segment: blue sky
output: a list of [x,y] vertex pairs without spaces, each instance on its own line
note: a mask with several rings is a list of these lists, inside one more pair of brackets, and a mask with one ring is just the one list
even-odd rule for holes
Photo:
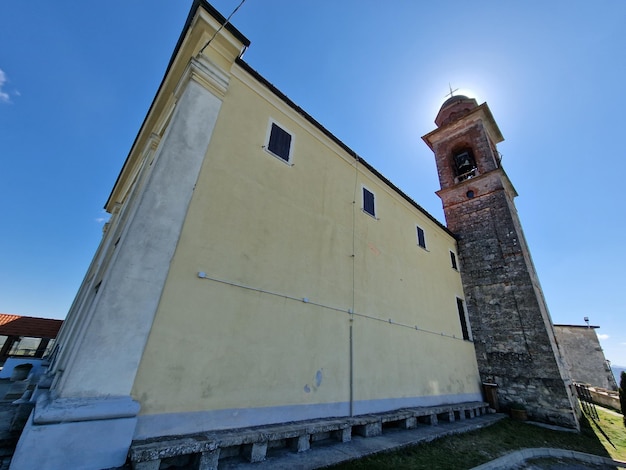
[[[585,315],[597,326],[606,357],[616,364],[626,365],[626,315],[623,298],[624,266],[626,147],[621,141],[626,123],[626,99],[621,85],[626,82],[626,2],[620,0],[588,1],[440,1],[436,2],[344,0],[248,0],[231,21],[252,43],[243,59],[432,214],[444,222],[433,155],[420,137],[434,128],[434,119],[449,85],[488,103],[506,140],[499,145],[505,168],[519,194],[516,204],[554,323],[582,324]],[[2,163],[0,253],[0,312],[58,318],[65,317],[99,242],[106,215],[102,208],[158,87],[190,7],[191,0],[110,1],[95,7],[64,0],[50,2],[36,1],[0,3],[0,157]],[[215,0],[212,4],[227,17],[241,0]]]

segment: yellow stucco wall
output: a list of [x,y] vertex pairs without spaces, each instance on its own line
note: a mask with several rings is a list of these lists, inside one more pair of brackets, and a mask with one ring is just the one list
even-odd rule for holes
[[[349,402],[350,396],[350,309],[357,313],[353,318],[353,354],[354,400],[361,401],[479,393],[479,380],[472,342],[463,341],[455,297],[463,298],[460,274],[450,267],[450,250],[457,252],[453,238],[347,154],[341,148],[235,65],[171,266],[150,336],[131,393],[140,402],[142,415],[180,412]],[[293,165],[288,165],[264,150],[270,118],[293,133]],[[361,211],[361,185],[375,192],[378,220]],[[416,224],[425,230],[427,250],[417,246]],[[199,279],[196,273],[205,271],[207,279]]]

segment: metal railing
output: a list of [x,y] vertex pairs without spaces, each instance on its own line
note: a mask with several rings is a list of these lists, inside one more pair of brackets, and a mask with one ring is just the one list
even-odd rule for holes
[[457,176],[455,179],[455,183],[458,183],[474,177],[478,175],[478,173],[477,168],[472,168],[471,170],[467,172]]
[[591,418],[595,420],[600,420],[591,394],[586,384],[575,383],[575,388],[583,410],[584,414]]

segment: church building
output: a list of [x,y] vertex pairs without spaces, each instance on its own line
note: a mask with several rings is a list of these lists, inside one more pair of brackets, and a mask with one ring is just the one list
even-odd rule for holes
[[195,0],[162,82],[104,208],[112,215],[59,336],[47,370],[34,395],[36,404],[16,449],[11,469],[108,468],[124,464],[132,441],[332,417],[349,417],[409,408],[483,401],[483,382],[496,384],[502,409],[515,401],[525,403],[531,419],[577,428],[576,408],[548,312],[513,203],[516,193],[503,168],[495,145],[503,139],[488,106],[463,96],[453,96],[440,108],[435,130],[423,137],[436,159],[446,220],[443,225],[241,59],[250,41],[204,0]]

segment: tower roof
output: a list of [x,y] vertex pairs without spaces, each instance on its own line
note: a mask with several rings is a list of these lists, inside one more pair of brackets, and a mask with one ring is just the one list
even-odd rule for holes
[[448,106],[452,105],[454,103],[460,101],[469,100],[471,99],[464,95],[454,95],[449,98],[442,104],[441,109]]
[[474,98],[470,98],[464,95],[455,95],[457,96],[452,96],[443,103],[435,120],[436,125],[440,127],[451,122],[456,120],[465,115],[478,106],[477,102]]

